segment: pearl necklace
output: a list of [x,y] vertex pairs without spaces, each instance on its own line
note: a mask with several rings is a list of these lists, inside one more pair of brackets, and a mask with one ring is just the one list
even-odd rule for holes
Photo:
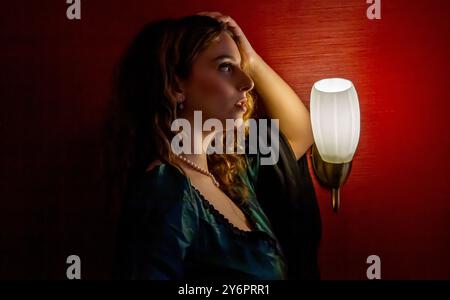
[[202,168],[195,163],[185,157],[180,155],[176,155],[176,157],[180,159],[194,169],[205,175],[209,176],[212,180],[215,186],[218,187],[220,186],[219,182],[215,179],[214,175],[208,171]]
[[[207,171],[200,167],[195,163],[180,155],[175,155],[176,157],[180,159],[184,162],[190,166],[194,169],[210,177],[215,185],[218,187],[220,186],[218,182],[215,178],[213,174],[208,171]],[[247,221],[244,214],[244,218],[243,218],[237,213],[236,212],[233,206],[228,201],[228,204],[235,215],[245,224],[247,223]],[[229,221],[227,221],[231,224],[235,227],[237,227]]]

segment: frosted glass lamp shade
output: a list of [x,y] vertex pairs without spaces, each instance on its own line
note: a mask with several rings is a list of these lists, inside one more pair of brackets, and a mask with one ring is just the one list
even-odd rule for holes
[[346,181],[350,173],[352,165],[352,160],[359,141],[360,129],[360,116],[358,96],[354,87],[351,81],[341,78],[327,78],[316,82],[313,86],[311,93],[310,106],[310,115],[314,139],[314,143],[311,154],[314,172],[321,184],[331,190],[333,211],[338,212],[340,205],[340,188]]
[[311,92],[310,107],[310,113],[315,144],[320,155],[323,161],[331,163],[346,163],[351,161],[358,145],[360,132],[360,114],[358,97],[354,86],[351,81],[341,78],[327,78],[316,82],[313,87]]

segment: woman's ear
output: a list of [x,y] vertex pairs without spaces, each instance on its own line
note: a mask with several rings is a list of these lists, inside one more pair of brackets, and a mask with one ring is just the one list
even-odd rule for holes
[[184,81],[179,78],[179,77],[175,75],[175,80],[174,84],[172,88],[172,93],[177,103],[180,103],[184,101],[185,97]]

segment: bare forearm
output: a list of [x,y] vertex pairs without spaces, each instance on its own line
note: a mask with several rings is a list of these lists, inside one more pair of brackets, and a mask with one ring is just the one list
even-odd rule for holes
[[313,144],[313,137],[309,112],[296,93],[260,56],[256,54],[251,63],[250,74],[255,84],[255,88],[261,97],[269,117],[279,120],[280,129],[289,141],[296,155],[300,156]]

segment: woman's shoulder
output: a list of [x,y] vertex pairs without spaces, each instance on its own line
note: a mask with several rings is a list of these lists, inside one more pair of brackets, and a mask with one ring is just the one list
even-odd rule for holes
[[184,175],[175,167],[166,163],[159,163],[152,168],[147,170],[144,174],[131,185],[130,196],[130,203],[131,205],[140,209],[163,210],[167,210],[174,206],[187,206],[192,207],[193,201],[189,187],[189,183]]
[[187,186],[187,181],[185,176],[175,167],[168,163],[166,163],[159,161],[153,161],[146,170],[141,179],[143,184],[149,184],[164,187],[182,188]]

